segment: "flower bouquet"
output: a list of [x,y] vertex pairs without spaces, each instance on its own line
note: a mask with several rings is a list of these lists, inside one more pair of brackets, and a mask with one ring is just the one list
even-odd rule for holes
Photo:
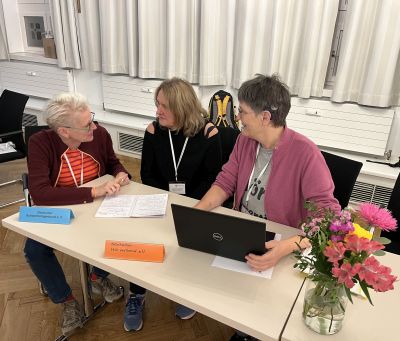
[[356,210],[345,209],[338,213],[328,209],[319,209],[312,203],[306,202],[306,208],[312,213],[301,226],[302,232],[302,238],[307,238],[312,246],[308,253],[303,253],[300,249],[294,253],[298,261],[295,265],[299,270],[308,272],[309,279],[304,302],[303,317],[307,326],[321,334],[334,334],[341,329],[346,307],[347,299],[352,302],[351,289],[357,284],[372,305],[371,298],[368,291],[370,288],[381,292],[392,290],[397,276],[391,275],[391,269],[379,263],[375,256],[383,255],[384,244],[391,242],[385,238],[373,238],[373,231],[377,228],[387,231],[396,230],[396,221],[388,210],[369,203],[362,203]]

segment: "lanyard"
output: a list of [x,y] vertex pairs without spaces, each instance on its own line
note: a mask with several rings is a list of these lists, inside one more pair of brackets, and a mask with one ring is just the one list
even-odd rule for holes
[[[66,161],[72,177],[76,186],[77,188],[78,186],[78,184],[73,171],[69,160],[66,154],[65,152],[64,157]],[[84,184],[83,183],[83,154],[81,151],[81,170],[80,185]]]
[[170,143],[172,155],[175,172],[175,178],[177,182],[178,180],[177,174],[178,175],[177,171],[183,156],[188,140],[188,137],[186,137],[181,153],[177,165],[176,162],[174,150],[171,134],[170,130],[168,130]]
[[248,202],[250,194],[252,188],[259,178],[261,178],[266,170],[272,158],[272,156],[260,172],[259,174],[253,182],[252,180],[257,160],[260,148],[260,144],[258,144],[256,155],[256,157],[251,174],[249,179],[248,186],[248,191],[246,197],[246,202]]

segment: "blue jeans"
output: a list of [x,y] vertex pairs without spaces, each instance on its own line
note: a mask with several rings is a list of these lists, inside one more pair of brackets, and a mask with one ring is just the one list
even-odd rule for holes
[[[60,303],[65,302],[72,292],[70,287],[67,282],[63,271],[56,257],[52,248],[48,246],[31,239],[27,239],[24,250],[26,259],[32,270],[43,286],[53,303]],[[102,277],[108,276],[108,273],[93,266],[93,271],[97,276]]]

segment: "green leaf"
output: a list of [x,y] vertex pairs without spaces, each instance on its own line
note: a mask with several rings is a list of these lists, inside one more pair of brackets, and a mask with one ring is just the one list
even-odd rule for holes
[[364,293],[368,299],[371,305],[373,305],[372,301],[370,297],[367,284],[363,281],[359,281],[360,286]]
[[391,242],[391,240],[385,237],[376,237],[378,238],[373,238],[373,240],[378,242],[384,245],[390,244]]
[[387,253],[382,250],[377,250],[377,251],[373,253],[373,255],[378,256],[383,256]]
[[345,291],[348,298],[351,303],[353,304],[351,293],[350,289],[345,286]]

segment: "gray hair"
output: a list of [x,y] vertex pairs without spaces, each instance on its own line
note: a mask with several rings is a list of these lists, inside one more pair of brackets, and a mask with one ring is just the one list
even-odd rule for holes
[[72,116],[77,112],[81,112],[89,109],[89,105],[85,97],[78,93],[62,93],[57,95],[48,102],[45,112],[46,122],[51,129],[55,130],[60,127],[66,126],[70,126],[74,117]]
[[271,121],[275,127],[286,125],[286,118],[291,106],[291,97],[287,85],[280,80],[278,75],[275,74],[270,77],[263,75],[256,75],[256,77],[243,83],[240,87],[238,93],[238,100],[246,103],[254,112],[259,113],[263,111],[269,111],[271,114]]

